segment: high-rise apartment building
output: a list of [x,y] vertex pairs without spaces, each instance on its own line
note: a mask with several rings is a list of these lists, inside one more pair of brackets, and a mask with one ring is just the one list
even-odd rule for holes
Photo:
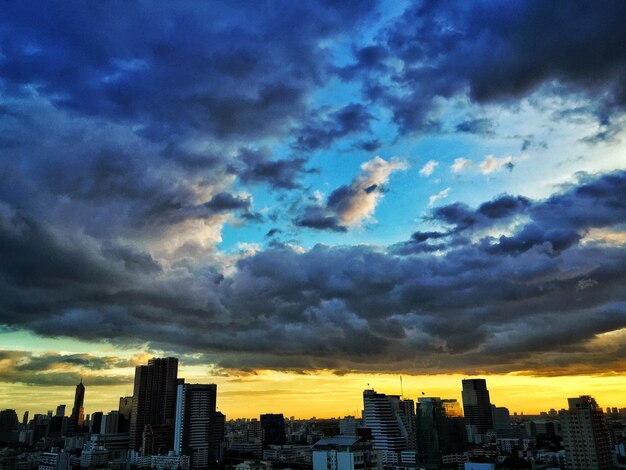
[[581,396],[577,398],[568,398],[569,409],[561,412],[560,417],[568,470],[608,470],[613,468],[611,448],[609,433],[603,412],[591,396]]
[[[148,365],[136,366],[130,428],[130,436],[129,443],[130,449],[137,451],[142,447],[144,430],[149,432],[148,442],[152,442],[158,437],[159,443],[158,448],[165,447],[173,448],[174,426],[176,403],[178,359],[171,358],[154,358],[149,360]],[[169,435],[165,429],[170,428]]]
[[462,382],[462,397],[464,414],[467,433],[468,441],[474,443],[479,444],[483,442],[485,434],[493,428],[490,398],[485,379],[464,379]]
[[216,411],[217,391],[217,384],[183,384],[178,385],[176,408],[176,415],[174,449],[179,455],[186,455],[190,456],[191,469],[211,468],[221,461],[223,456],[224,415]]
[[402,463],[402,453],[415,450],[415,421],[414,402],[410,400],[403,400],[397,395],[387,395],[370,390],[364,390],[363,395],[364,406],[363,415],[363,423],[365,427],[371,430],[373,440],[373,448],[380,451],[382,455],[382,460],[385,465],[396,465]]

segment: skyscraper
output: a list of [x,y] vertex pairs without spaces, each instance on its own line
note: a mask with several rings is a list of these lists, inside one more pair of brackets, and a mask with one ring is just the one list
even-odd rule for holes
[[84,404],[85,388],[82,382],[82,376],[80,382],[76,387],[74,403],[68,423],[68,435],[72,436],[83,432],[84,418]]
[[217,388],[215,384],[183,384],[178,384],[174,446],[174,450],[180,455],[189,455],[192,469],[210,468],[222,460],[222,445],[224,433],[224,419],[222,414],[216,411]]
[[568,398],[569,409],[560,413],[561,425],[568,469],[573,470],[608,470],[613,468],[611,448],[609,433],[602,410],[591,396],[581,396],[577,398]]
[[371,430],[374,441],[373,448],[381,451],[384,465],[395,465],[401,463],[401,452],[415,449],[414,405],[412,400],[403,400],[397,395],[387,395],[370,390],[364,390],[363,395],[364,406],[363,417],[364,426]]
[[285,423],[283,414],[262,414],[260,417],[260,425],[262,432],[263,439],[262,437],[263,446],[272,445],[280,445],[285,444],[286,440],[285,429]]
[[178,358],[154,358],[149,360],[148,365],[136,366],[132,410],[131,415],[129,445],[132,450],[139,450],[142,445],[144,429],[150,425],[150,436],[158,434],[160,440],[166,434],[165,429],[159,426],[168,426],[172,429],[168,438],[170,451],[173,447],[173,437],[176,403]]
[[466,434],[463,417],[460,413],[460,408],[456,400],[448,399],[443,400],[437,397],[424,397],[418,399],[417,413],[417,445],[420,467],[428,469],[440,469],[444,455],[457,454],[463,453],[466,449]]
[[468,438],[469,442],[479,444],[483,442],[485,433],[493,429],[490,398],[485,379],[465,379],[461,381],[463,386],[462,393],[463,407]]

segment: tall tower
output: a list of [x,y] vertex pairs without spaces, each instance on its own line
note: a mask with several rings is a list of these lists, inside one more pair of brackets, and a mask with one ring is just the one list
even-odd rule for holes
[[142,445],[142,437],[145,427],[149,426],[152,431],[158,427],[159,431],[159,438],[162,439],[164,429],[160,426],[169,426],[171,430],[170,435],[167,439],[169,449],[173,449],[173,438],[176,402],[177,380],[178,359],[170,357],[171,358],[151,358],[146,365],[136,367],[130,426],[129,447],[133,450],[139,450]]
[[80,382],[76,387],[74,403],[68,424],[68,434],[71,435],[79,434],[83,431],[84,419],[84,404],[85,388],[82,382],[82,376]]
[[413,400],[402,400],[396,395],[387,395],[370,390],[364,390],[363,395],[364,407],[363,416],[364,426],[372,430],[373,448],[381,451],[384,465],[396,465],[401,463],[400,452],[415,449],[415,417]]
[[568,468],[572,470],[608,470],[613,468],[609,433],[602,410],[591,396],[581,396],[577,398],[568,398],[569,410],[560,412],[560,417]]
[[222,460],[222,449],[224,426],[223,414],[216,412],[217,384],[178,384],[174,446],[174,450],[180,455],[190,455],[191,469],[212,468]]
[[493,429],[490,398],[485,379],[464,379],[462,382],[462,396],[465,421],[469,442],[479,444],[483,442],[483,437],[488,431]]

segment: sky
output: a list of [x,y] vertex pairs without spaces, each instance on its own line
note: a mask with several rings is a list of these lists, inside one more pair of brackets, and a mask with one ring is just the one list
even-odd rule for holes
[[579,1],[346,1],[68,2],[10,2],[0,6],[0,407],[43,412],[61,403],[71,404],[75,383],[84,378],[86,412],[115,409],[119,397],[132,394],[133,368],[153,357],[178,356],[181,376],[191,382],[218,383],[218,406],[230,419],[277,411],[295,417],[358,415],[364,387],[400,394],[399,377],[406,397],[432,395],[459,399],[462,377],[486,377],[494,402],[522,413],[564,407],[568,396],[592,394],[602,406],[626,406],[626,28],[626,3]]

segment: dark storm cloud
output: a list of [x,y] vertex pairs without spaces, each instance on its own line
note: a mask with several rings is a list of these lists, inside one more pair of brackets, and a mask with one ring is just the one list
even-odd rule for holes
[[[626,60],[624,21],[626,17],[626,5],[618,0],[612,0],[599,5],[589,1],[564,2],[514,1],[504,5],[489,1],[467,3],[452,1],[440,2],[422,1],[411,4],[399,19],[378,36],[377,42],[368,49],[355,51],[355,62],[339,72],[344,79],[364,78],[364,95],[392,108],[393,118],[401,133],[426,132],[437,129],[436,97],[448,98],[468,90],[472,100],[479,103],[504,102],[526,96],[545,84],[560,83],[560,93],[584,92],[592,103],[598,103],[593,112],[603,124],[609,123],[614,111],[623,111],[626,104],[625,80]],[[483,133],[491,131],[487,121],[475,120],[459,124],[458,131]],[[386,58],[399,61],[400,66],[389,69],[383,66]],[[356,74],[365,68],[370,74]],[[364,58],[362,51],[370,51]]]
[[[124,260],[104,259],[94,245],[62,244],[44,230],[16,215],[2,218],[2,258],[9,261],[1,264],[2,323],[46,335],[67,335],[87,339],[103,339],[124,344],[148,343],[155,349],[203,354],[207,362],[238,370],[265,368],[302,371],[318,368],[367,371],[402,370],[415,372],[482,371],[500,372],[534,370],[539,374],[571,374],[581,363],[600,372],[624,371],[625,365],[615,353],[621,345],[602,334],[626,328],[625,298],[626,257],[621,246],[605,242],[579,242],[590,229],[620,230],[624,220],[625,171],[596,176],[581,175],[580,181],[541,201],[503,195],[474,209],[456,204],[433,210],[433,220],[451,226],[449,231],[416,232],[406,246],[386,249],[367,246],[316,246],[306,252],[278,244],[239,260],[233,273],[213,281],[217,273],[156,279],[125,268]],[[509,237],[489,236],[489,229],[518,219]],[[89,358],[68,358],[80,367],[92,367]],[[440,254],[432,256],[427,249],[410,249],[435,245]],[[546,324],[554,325],[560,333],[545,329]],[[595,213],[582,213],[593,206]]]
[[247,148],[241,148],[237,156],[237,163],[234,164],[232,171],[237,174],[242,182],[253,184],[264,183],[276,189],[294,189],[300,187],[299,181],[300,177],[307,173],[315,172],[317,170],[304,168],[307,162],[304,158],[280,159],[274,159],[270,150],[266,148],[255,150]]
[[33,385],[65,386],[69,383],[77,383],[81,380],[90,385],[111,385],[131,383],[133,377],[122,375],[100,375],[95,371],[115,368],[131,367],[135,365],[130,361],[112,356],[95,356],[87,354],[68,354],[48,353],[37,355],[28,352],[0,350],[0,381],[12,383],[16,382]]
[[313,151],[322,148],[328,148],[338,139],[345,137],[349,135],[369,130],[369,123],[374,118],[366,109],[364,105],[357,103],[352,103],[321,117],[316,114],[309,122],[299,129],[295,145],[296,149],[307,151]]
[[328,230],[338,232],[346,232],[348,229],[341,221],[338,215],[334,212],[323,206],[311,205],[305,208],[302,215],[294,221],[297,226],[321,230]]
[[373,9],[370,3],[285,2],[280,6],[272,1],[270,9],[266,3],[185,4],[154,3],[148,7],[138,4],[106,3],[87,9],[79,2],[63,2],[52,7],[43,1],[40,5],[12,5],[3,11],[1,40],[3,53],[0,72],[9,91],[16,92],[25,85],[33,85],[60,105],[83,113],[133,121],[147,126],[147,134],[159,139],[171,132],[184,132],[189,128],[210,132],[219,137],[255,137],[284,132],[291,119],[304,113],[306,94],[323,78],[328,62],[320,42],[355,26]]

